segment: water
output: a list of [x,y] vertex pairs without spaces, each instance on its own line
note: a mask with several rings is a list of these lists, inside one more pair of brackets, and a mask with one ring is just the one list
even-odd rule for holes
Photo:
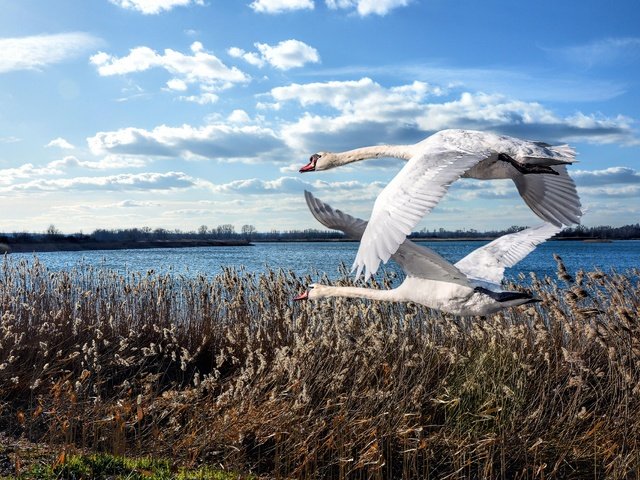
[[[213,276],[226,266],[243,266],[247,271],[262,272],[268,268],[290,270],[300,275],[310,274],[315,281],[324,273],[335,280],[339,275],[338,269],[341,261],[350,268],[359,244],[354,242],[293,242],[289,243],[258,243],[254,246],[240,247],[206,247],[158,249],[36,253],[39,261],[52,270],[70,269],[80,263],[113,270],[123,273],[138,271],[191,276],[200,275]],[[597,268],[607,271],[614,269],[621,272],[633,268],[640,268],[640,240],[634,241],[616,241],[609,243],[592,243],[577,241],[553,241],[544,243],[516,266],[506,271],[506,278],[515,278],[519,272],[535,272],[540,276],[555,276],[556,264],[553,258],[554,252],[561,256],[570,273],[579,269],[590,270]],[[454,263],[475,249],[487,243],[474,241],[445,241],[441,242],[421,242]],[[32,261],[34,254],[16,254],[9,255],[14,261],[22,257]]]

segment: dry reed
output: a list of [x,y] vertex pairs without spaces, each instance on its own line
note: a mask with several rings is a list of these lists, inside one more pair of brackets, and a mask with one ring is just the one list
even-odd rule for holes
[[[580,272],[570,275],[558,257],[559,281],[531,276],[530,287],[544,302],[507,311],[486,318],[460,319],[416,306],[339,299],[295,304],[290,301],[310,280],[282,270],[258,274],[229,268],[213,278],[134,273],[125,275],[81,265],[67,271],[51,272],[36,259],[29,261],[5,258],[0,270],[0,430],[35,441],[120,454],[170,456],[183,463],[207,463],[278,478],[628,478],[640,469],[640,375],[639,272]],[[392,280],[381,279],[382,289]],[[346,274],[338,283],[349,284]]]

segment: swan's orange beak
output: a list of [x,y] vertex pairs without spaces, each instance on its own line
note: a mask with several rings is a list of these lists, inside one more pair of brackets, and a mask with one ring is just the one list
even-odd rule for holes
[[292,299],[295,301],[308,300],[309,291],[307,290],[304,291],[304,292],[297,296]]
[[312,159],[308,164],[299,169],[299,173],[301,173],[313,171],[315,170],[315,160]]

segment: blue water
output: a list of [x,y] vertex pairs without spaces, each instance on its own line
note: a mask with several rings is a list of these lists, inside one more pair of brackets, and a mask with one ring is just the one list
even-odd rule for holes
[[[354,242],[319,242],[315,243],[296,242],[292,243],[258,243],[253,246],[239,247],[206,247],[162,249],[63,252],[28,254],[10,254],[12,260],[23,258],[32,260],[36,254],[39,261],[52,270],[68,269],[81,264],[114,270],[123,273],[152,270],[156,273],[192,276],[201,274],[212,276],[220,272],[226,266],[244,267],[247,271],[261,272],[268,268],[290,270],[300,275],[310,274],[314,280],[325,274],[333,279],[339,277],[339,266],[341,262],[350,267],[354,259],[358,244]],[[517,265],[506,272],[506,278],[514,278],[521,272],[528,274],[531,270],[540,276],[555,276],[556,264],[553,258],[554,253],[560,255],[570,273],[580,269],[591,270],[597,268],[607,271],[613,269],[620,272],[640,267],[640,241],[616,241],[609,243],[591,243],[576,241],[553,241],[544,243]],[[445,241],[441,242],[421,242],[454,263],[475,249],[487,243],[474,241]]]

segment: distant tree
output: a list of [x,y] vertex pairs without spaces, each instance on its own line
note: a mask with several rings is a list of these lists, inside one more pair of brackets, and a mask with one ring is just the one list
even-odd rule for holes
[[256,233],[256,227],[252,225],[246,224],[241,227],[241,232],[244,238],[248,241],[250,241],[252,236]]
[[209,233],[209,229],[207,225],[201,225],[198,229],[198,234],[201,236],[205,236]]
[[223,238],[229,238],[235,235],[235,229],[234,225],[230,224],[224,224],[217,227],[216,228],[216,233],[218,237]]
[[62,234],[55,226],[54,224],[50,224],[45,233],[50,238],[56,238],[61,236]]

